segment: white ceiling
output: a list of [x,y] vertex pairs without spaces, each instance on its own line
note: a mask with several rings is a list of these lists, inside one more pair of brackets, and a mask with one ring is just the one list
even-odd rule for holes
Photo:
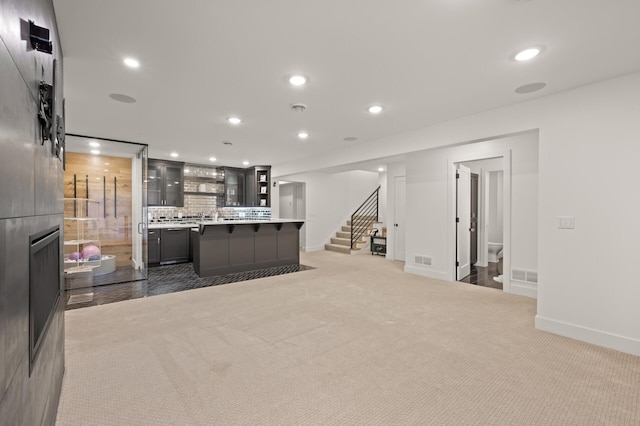
[[[255,164],[277,164],[340,149],[346,144],[361,144],[364,150],[368,141],[440,122],[640,70],[639,0],[237,0],[54,0],[63,49],[67,132],[149,144],[150,157],[169,159],[171,150],[180,153],[178,160],[205,164],[214,155],[218,165],[240,166],[243,159]],[[532,44],[546,46],[541,56],[527,63],[517,63],[509,57]],[[289,86],[287,76],[300,71],[312,79],[305,88]],[[523,95],[513,92],[518,86],[543,81],[548,86],[539,92]],[[128,55],[142,62],[138,70],[127,69],[121,61]],[[108,96],[114,93],[125,94],[138,100],[132,104],[117,102]],[[387,108],[379,116],[371,116],[365,108],[379,102]],[[234,128],[224,120],[235,113],[245,120]],[[289,105],[295,102],[308,104],[307,112],[291,112]],[[301,128],[312,135],[303,143],[295,137]],[[355,143],[342,140],[350,135],[359,138]],[[222,140],[232,141],[233,147],[223,146]]]

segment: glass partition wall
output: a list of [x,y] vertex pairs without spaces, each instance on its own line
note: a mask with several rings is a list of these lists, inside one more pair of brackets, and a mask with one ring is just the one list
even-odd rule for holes
[[64,176],[64,248],[65,282],[67,290],[71,290],[102,285],[142,280],[147,279],[147,188],[146,184],[147,164],[147,145],[80,136],[66,135],[66,164]]

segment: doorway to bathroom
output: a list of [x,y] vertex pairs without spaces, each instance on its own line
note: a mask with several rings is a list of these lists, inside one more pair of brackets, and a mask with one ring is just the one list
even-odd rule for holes
[[456,163],[456,281],[503,290],[504,228],[504,182],[503,157],[494,157]]

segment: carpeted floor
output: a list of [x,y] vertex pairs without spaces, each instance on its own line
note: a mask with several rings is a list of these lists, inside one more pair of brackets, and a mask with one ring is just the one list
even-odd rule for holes
[[300,261],[317,269],[296,273],[80,309],[66,312],[66,369],[57,425],[404,425],[640,425],[640,358],[534,330],[535,300],[502,293],[495,289],[431,280],[403,273],[401,263],[374,256],[351,256],[330,252],[303,253]]

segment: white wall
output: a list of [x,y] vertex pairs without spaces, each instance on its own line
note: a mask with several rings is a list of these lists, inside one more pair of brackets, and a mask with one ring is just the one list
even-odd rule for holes
[[[495,156],[504,153],[510,162],[511,174],[511,217],[510,264],[512,268],[532,270],[537,270],[537,201],[538,137],[536,133],[528,134],[459,146],[430,150],[414,153],[407,162],[407,218],[406,257],[405,271],[451,281],[455,280],[455,228],[449,225],[453,222],[455,207],[455,184],[450,178],[450,171],[453,163],[462,158],[467,160]],[[416,256],[427,256],[432,258],[432,266],[427,266],[413,263]],[[517,194],[527,194],[527,196],[514,196]],[[510,291],[507,284],[505,290]],[[509,267],[505,261],[505,268]]]
[[387,197],[388,199],[387,190],[387,171],[385,170],[384,172],[380,172],[378,176],[378,184],[380,187],[379,193],[378,208],[379,211],[378,216],[378,220],[383,223],[383,225],[389,227],[386,221],[387,203]]
[[[324,250],[324,246],[342,225],[346,225],[346,221],[350,216],[378,186],[378,173],[359,171],[349,171],[351,172],[333,173],[312,172],[285,176],[277,176],[273,180],[280,180],[302,182],[306,183],[306,215],[305,224],[302,229],[305,233],[305,251],[311,251]],[[281,191],[288,185],[279,185]]]
[[[640,227],[634,226],[640,202],[635,166],[640,153],[640,72],[625,76],[456,119],[402,134],[367,142],[365,151],[359,143],[345,147],[338,157],[332,153],[286,164],[274,165],[274,170],[281,174],[305,171],[414,152],[430,148],[486,139],[534,129],[539,129],[539,203],[537,220],[539,281],[536,327],[545,330],[640,355],[640,285],[633,278],[636,274],[635,265],[639,252],[636,242],[640,239]],[[422,197],[415,186],[429,186],[426,179],[433,172],[407,166],[408,197]],[[577,223],[574,230],[557,229],[557,216],[574,216]],[[412,225],[419,228],[426,216],[435,218],[437,213],[407,210],[413,218]],[[432,203],[447,202],[442,193]],[[529,197],[529,194],[514,194],[514,198]]]

